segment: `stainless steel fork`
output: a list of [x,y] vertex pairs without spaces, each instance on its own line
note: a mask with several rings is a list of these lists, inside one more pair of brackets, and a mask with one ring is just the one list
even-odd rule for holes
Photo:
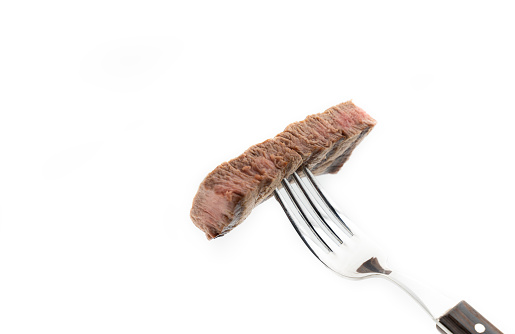
[[301,171],[302,177],[298,173],[294,173],[291,180],[283,179],[282,186],[276,189],[274,194],[295,229],[306,245],[317,258],[330,269],[344,277],[354,279],[362,279],[372,277],[386,278],[400,287],[414,299],[436,323],[436,327],[444,334],[470,334],[475,333],[496,334],[503,333],[464,301],[454,300],[436,291],[402,275],[388,267],[386,255],[344,215],[332,204],[311,172],[306,168]]

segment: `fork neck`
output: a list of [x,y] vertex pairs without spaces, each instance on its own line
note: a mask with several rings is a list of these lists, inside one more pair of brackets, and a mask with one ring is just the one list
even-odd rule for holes
[[380,276],[386,278],[400,287],[421,306],[432,319],[437,322],[439,317],[444,314],[455,305],[459,302],[459,299],[453,298],[446,295],[440,291],[427,285],[425,285],[416,280],[396,271],[392,271],[388,274],[382,275]]

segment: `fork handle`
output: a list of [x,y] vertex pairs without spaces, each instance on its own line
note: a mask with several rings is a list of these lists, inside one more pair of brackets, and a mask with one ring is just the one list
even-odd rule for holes
[[438,319],[437,327],[440,332],[444,334],[504,334],[465,301],[462,301],[451,309],[444,315]]

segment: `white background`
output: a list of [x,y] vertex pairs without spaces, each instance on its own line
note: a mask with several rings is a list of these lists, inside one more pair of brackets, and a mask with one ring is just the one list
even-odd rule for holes
[[188,218],[192,199],[202,178],[217,165],[242,153],[247,147],[277,134],[288,124],[350,99],[379,121],[377,126],[357,149],[340,174],[320,177],[320,181],[351,218],[384,246],[393,266],[466,300],[506,333],[515,332],[513,320],[514,190],[515,53],[513,9],[508,1],[376,1],[328,2],[286,1],[6,1],[0,3],[0,334],[41,333],[437,333],[432,322],[414,302],[385,280],[356,282],[339,278],[321,265],[300,241],[274,199],[263,204],[239,227],[223,238],[208,242]]

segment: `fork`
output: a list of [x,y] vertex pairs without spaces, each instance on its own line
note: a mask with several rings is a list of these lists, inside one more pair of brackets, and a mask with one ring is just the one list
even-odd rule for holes
[[464,301],[454,300],[439,292],[406,277],[390,269],[387,265],[387,257],[374,242],[364,234],[343,214],[336,207],[324,192],[312,173],[309,169],[305,168],[299,171],[302,177],[297,173],[293,174],[290,180],[283,179],[279,188],[275,189],[274,194],[288,218],[299,235],[309,249],[323,264],[336,273],[344,277],[352,279],[361,279],[373,277],[385,278],[394,283],[410,295],[434,321],[438,330],[445,334],[503,334],[500,330]]

